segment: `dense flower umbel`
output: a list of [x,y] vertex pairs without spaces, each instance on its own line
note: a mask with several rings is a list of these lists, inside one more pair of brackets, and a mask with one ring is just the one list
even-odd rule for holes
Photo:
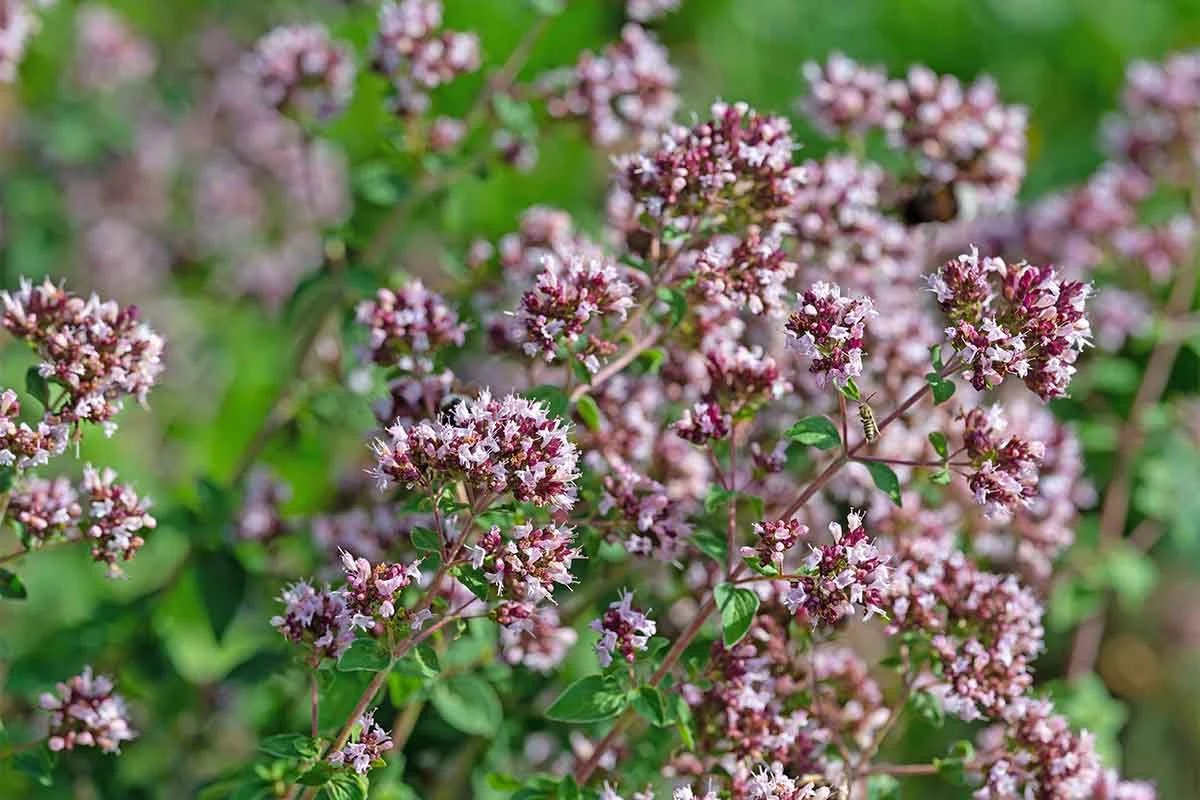
[[396,111],[406,115],[423,113],[429,106],[428,91],[479,68],[481,61],[479,40],[475,33],[437,30],[442,26],[442,3],[438,0],[387,0],[379,8],[377,35],[372,46],[373,65],[375,70],[391,79],[395,92],[392,103]]
[[426,289],[421,281],[413,280],[397,291],[384,288],[378,289],[375,299],[361,302],[356,311],[357,322],[369,329],[369,357],[372,362],[381,366],[401,365],[412,368],[412,356],[423,356],[440,347],[449,345],[462,346],[467,326],[459,323],[457,314],[439,295]]
[[943,184],[964,184],[975,188],[984,200],[1001,205],[1009,203],[1015,196],[1025,173],[1027,111],[1021,106],[1004,106],[998,98],[994,80],[984,76],[964,90],[957,77],[937,74],[923,66],[913,66],[904,81],[894,81],[889,88],[889,109],[887,125],[892,144],[909,150],[917,156],[919,169],[928,177]]
[[8,517],[20,524],[32,549],[57,541],[78,539],[80,535],[79,526],[83,513],[78,494],[69,480],[63,477],[48,479],[37,477],[25,477],[11,489],[8,510]]
[[663,136],[658,150],[620,159],[619,163],[621,183],[651,218],[660,223],[682,223],[703,218],[707,222],[744,220],[765,223],[782,217],[802,182],[804,172],[792,162],[795,145],[790,134],[790,124],[785,118],[761,115],[744,103],[715,103],[711,109],[712,118],[689,128],[677,127]]
[[575,504],[578,452],[567,436],[567,428],[560,419],[550,417],[545,405],[512,394],[498,401],[486,390],[478,398],[464,400],[440,420],[425,420],[412,426],[397,424],[388,429],[388,439],[376,439],[372,446],[377,462],[371,472],[383,489],[394,483],[428,488],[461,479],[476,496],[509,492],[520,501],[569,509]]
[[1015,374],[1044,401],[1065,395],[1075,369],[1074,363],[1082,349],[1090,343],[1090,326],[1083,310],[1091,290],[1089,284],[1061,280],[1053,268],[1025,264],[1008,264],[1001,258],[980,258],[974,247],[970,253],[953,258],[928,279],[928,285],[952,323],[945,331],[959,357],[967,364],[965,375],[977,390],[993,388],[1009,374]]
[[763,765],[753,773],[749,781],[745,795],[746,800],[830,800],[838,797],[837,789],[813,777],[807,776],[793,778],[786,774],[782,763],[776,761],[769,766]]
[[899,222],[883,213],[880,202],[886,173],[875,164],[860,162],[852,156],[831,155],[820,161],[804,162],[805,182],[797,191],[789,217],[798,247],[798,259],[803,264],[837,273],[851,272],[850,277],[896,276],[909,271],[915,262],[913,237]]
[[302,581],[290,586],[283,591],[278,599],[285,605],[284,614],[272,617],[270,622],[287,640],[310,649],[314,663],[324,658],[337,659],[349,648],[355,637],[353,619],[347,592],[343,590],[332,590],[327,586],[319,592],[306,582]]
[[1122,114],[1109,120],[1106,133],[1111,146],[1116,152],[1155,175],[1184,183],[1190,182],[1200,161],[1200,134],[1195,123],[1200,107],[1200,50],[1172,54],[1161,65],[1138,60],[1128,67],[1122,99]]
[[539,81],[548,95],[547,110],[554,117],[582,118],[586,121],[590,138],[598,146],[609,147],[623,143],[649,145],[657,134],[669,127],[679,103],[675,90],[679,75],[669,62],[668,53],[652,34],[635,24],[626,24],[622,30],[620,40],[606,47],[599,55],[584,51],[575,67],[549,73]]
[[4,307],[1,323],[13,335],[29,343],[41,359],[39,371],[43,377],[65,389],[65,396],[56,402],[53,422],[94,422],[103,424],[109,432],[116,426],[110,420],[121,409],[123,396],[132,396],[142,404],[162,372],[163,339],[138,319],[138,310],[135,306],[121,307],[112,301],[102,302],[94,295],[86,299],[66,291],[47,280],[36,286],[24,278],[17,292],[0,292]]
[[328,761],[335,766],[350,765],[359,774],[366,774],[375,763],[382,760],[383,754],[394,747],[391,735],[374,721],[374,711],[368,711],[358,720],[356,733],[352,737],[341,749],[332,751],[328,756]]
[[148,513],[149,500],[138,496],[129,485],[116,483],[116,473],[108,467],[98,471],[89,464],[84,466],[80,495],[88,502],[83,523],[83,533],[92,542],[91,553],[95,561],[107,564],[110,577],[117,577],[123,574],[119,562],[131,560],[144,543],[141,532],[156,527],[156,519]]
[[680,419],[672,425],[672,431],[682,438],[695,444],[703,446],[714,440],[724,439],[730,435],[733,423],[732,416],[724,411],[719,403],[710,401],[697,402],[690,408],[685,408]]
[[506,603],[497,614],[497,621],[501,623],[499,641],[501,655],[508,664],[521,664],[529,669],[545,674],[550,672],[560,664],[577,640],[579,634],[572,628],[561,624],[557,609],[551,606],[534,608],[522,603]]
[[239,540],[269,543],[288,533],[291,527],[283,515],[281,507],[292,497],[291,486],[263,468],[255,468],[248,477],[241,507],[234,521],[234,534]]
[[765,354],[761,347],[749,348],[739,344],[735,346],[730,340],[722,340],[717,344],[704,349],[705,366],[710,381],[707,396],[718,401],[726,408],[735,413],[740,410],[781,396],[792,388],[790,383],[782,377],[775,359]]
[[342,567],[347,581],[345,595],[351,616],[351,624],[369,633],[381,634],[389,621],[403,611],[397,607],[396,597],[398,593],[420,578],[420,561],[405,566],[393,563],[372,564],[364,558],[357,558],[344,550],[341,554]]
[[680,554],[692,530],[684,504],[672,497],[662,484],[634,470],[622,460],[614,456],[609,458],[612,471],[604,480],[604,493],[599,505],[599,511],[604,515],[614,508],[633,525],[634,531],[620,540],[628,552],[666,562],[674,561]]
[[355,68],[348,49],[332,40],[324,27],[319,25],[296,25],[276,28],[258,41],[251,64],[268,102],[280,109],[324,118],[338,113],[348,102],[353,91]]
[[1102,775],[1099,759],[1094,749],[1092,737],[1087,731],[1075,734],[1064,717],[1054,712],[1052,704],[1048,700],[1024,697],[1016,700],[1004,713],[1005,725],[1002,746],[991,753],[981,753],[981,759],[991,762],[984,773],[985,785],[973,794],[976,800],[1005,800],[1016,797],[1033,797],[1046,800],[1073,800],[1096,797],[1093,792]]
[[754,314],[782,314],[787,282],[795,275],[797,267],[783,248],[781,231],[773,230],[764,233],[759,226],[750,225],[743,238],[719,237],[699,253],[693,266],[696,281],[694,293],[705,302],[725,305],[733,309],[744,309]]
[[66,448],[70,433],[68,425],[40,420],[34,428],[23,422],[18,421],[21,406],[17,393],[10,389],[5,389],[0,394],[0,466],[22,469],[44,465],[53,457],[62,453]]
[[836,386],[845,386],[850,379],[861,376],[863,368],[865,320],[878,315],[870,298],[843,296],[839,286],[820,281],[798,296],[798,307],[789,318],[784,328],[791,338],[788,343],[813,362],[809,368],[822,385],[830,379]]
[[[624,320],[633,305],[633,288],[624,278],[616,265],[608,261],[577,254],[560,270],[546,269],[539,274],[535,286],[523,295],[519,315],[525,331],[524,352],[530,356],[540,356],[549,362],[554,360],[558,349],[564,342],[573,348],[594,321],[609,318]],[[577,353],[580,359],[592,373],[598,371],[600,362],[590,342],[587,352]]]
[[639,609],[632,606],[633,592],[622,591],[618,601],[613,602],[602,616],[591,623],[590,628],[602,635],[595,647],[600,666],[606,669],[612,662],[615,653],[631,664],[636,660],[638,651],[645,650],[649,640],[656,632],[656,623]]
[[978,503],[984,507],[986,516],[995,519],[1009,519],[1016,507],[1027,506],[1037,490],[1038,470],[1046,451],[1042,442],[1024,440],[1016,436],[1001,438],[1008,425],[1002,408],[996,405],[987,410],[976,408],[963,414],[963,440],[974,470],[967,481]]
[[1114,769],[1102,769],[1101,774],[1089,795],[1089,800],[1156,800],[1157,794],[1154,784],[1138,781],[1123,781]]
[[825,63],[808,62],[802,67],[803,75],[809,86],[809,93],[801,102],[801,109],[826,135],[862,135],[874,128],[883,127],[888,109],[888,79],[883,68],[862,65],[838,52],[833,52]]
[[754,547],[743,547],[740,553],[744,556],[756,556],[762,564],[773,564],[780,567],[787,552],[791,550],[800,539],[808,534],[809,528],[795,519],[776,520],[754,523],[753,528],[758,540]]
[[49,731],[47,743],[51,751],[73,750],[77,747],[97,747],[106,753],[119,753],[121,743],[135,739],[137,734],[132,728],[124,699],[113,691],[114,685],[111,679],[103,675],[95,675],[88,665],[79,675],[57,685],[55,693],[43,693],[39,700],[40,707],[49,712]]
[[835,542],[813,549],[804,566],[811,573],[793,582],[783,601],[794,615],[803,612],[810,620],[813,626],[834,624],[860,607],[865,611],[864,620],[874,614],[884,615],[884,594],[889,584],[889,570],[876,547],[868,537],[859,514],[851,511],[847,517],[849,530],[844,533],[840,523],[830,522],[829,529]]
[[888,604],[895,629],[920,631],[932,636],[933,651],[942,668],[940,693],[946,710],[965,719],[997,718],[1011,702],[1023,696],[1032,684],[1031,665],[1043,647],[1042,609],[1032,592],[1020,586],[1014,576],[1002,576],[982,571],[955,547],[949,536],[926,536],[905,542],[888,590]]
[[574,530],[568,526],[561,527],[553,524],[538,528],[528,524],[514,526],[506,538],[498,526],[493,526],[472,549],[474,567],[484,570],[486,579],[496,587],[501,596],[525,600],[535,603],[551,599],[555,584],[569,587],[576,581],[570,570],[572,560],[583,557],[581,549],[575,546]]

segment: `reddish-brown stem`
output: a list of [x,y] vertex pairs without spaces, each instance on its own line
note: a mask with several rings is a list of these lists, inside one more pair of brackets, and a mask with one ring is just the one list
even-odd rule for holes
[[573,403],[600,387],[626,367],[643,352],[653,346],[662,334],[662,330],[655,330],[636,342],[623,354],[609,363],[595,374],[590,382],[577,387],[570,393],[570,401]]
[[[716,608],[716,600],[713,592],[709,590],[705,601],[697,610],[693,619],[676,640],[664,659],[649,681],[649,686],[657,686],[674,666]],[[604,755],[616,740],[632,723],[636,715],[631,709],[620,716],[606,735],[595,747],[589,757],[577,766],[574,772],[575,780],[582,785],[591,777]],[[863,440],[853,447],[845,450],[810,483],[782,515],[783,519],[790,518],[821,489],[854,454],[867,443]],[[926,383],[879,422],[880,432],[904,414],[925,396],[930,387]],[[745,566],[740,565],[728,575],[728,582],[736,582]],[[942,372],[943,378],[958,369],[952,361]],[[733,559],[735,554],[730,553],[728,558]]]
[[314,739],[318,736],[319,728],[319,695],[317,677],[315,670],[310,675],[310,722],[311,735]]
[[851,460],[862,462],[867,462],[903,466],[907,466],[933,468],[938,468],[945,464],[941,461],[923,461],[883,457],[863,456],[856,456]]
[[32,553],[39,552],[43,552],[79,542],[82,539],[62,539],[46,545],[31,549],[23,548],[0,556],[0,564],[7,563]]
[[[1098,535],[1100,548],[1106,548],[1121,540],[1127,523],[1137,456],[1143,441],[1143,420],[1146,410],[1159,400],[1166,388],[1172,368],[1183,342],[1179,337],[1163,336],[1152,351],[1128,417],[1119,434],[1114,472],[1102,502]],[[1075,680],[1093,669],[1103,641],[1107,603],[1107,597],[1101,611],[1081,623],[1075,632],[1065,674],[1068,680]],[[1195,295],[1198,270],[1193,266],[1184,270],[1176,280],[1164,310],[1165,319],[1169,322],[1189,312]]]
[[735,422],[731,428],[729,440],[729,471],[727,481],[730,494],[728,501],[727,532],[727,580],[731,580],[737,562],[736,553],[737,524],[736,515],[737,500],[736,495],[736,462],[737,440],[737,423]]

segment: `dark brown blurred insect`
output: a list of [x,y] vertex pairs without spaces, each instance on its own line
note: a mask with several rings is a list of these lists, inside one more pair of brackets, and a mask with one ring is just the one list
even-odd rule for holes
[[880,433],[874,412],[868,401],[876,394],[873,393],[859,402],[858,413],[865,437],[868,442],[873,442],[879,437]]
[[931,222],[950,222],[958,217],[960,210],[959,199],[954,185],[925,179],[909,192],[902,202],[901,215],[907,225],[915,225]]

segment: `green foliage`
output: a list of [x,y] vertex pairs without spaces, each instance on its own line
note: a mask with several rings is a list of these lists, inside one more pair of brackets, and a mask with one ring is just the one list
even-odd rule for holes
[[813,446],[825,451],[841,444],[841,438],[835,425],[825,417],[819,416],[813,416],[802,419],[791,427],[784,433],[789,439],[803,445]]
[[867,468],[876,487],[890,498],[896,506],[901,506],[902,502],[900,485],[898,477],[892,468],[886,464],[878,462],[860,462]]
[[503,712],[500,700],[494,688],[484,679],[474,674],[458,674],[438,682],[434,687],[431,698],[433,705],[445,720],[459,730],[476,735],[494,735],[503,721]]
[[561,722],[580,723],[594,722],[615,717],[623,711],[628,702],[627,693],[612,678],[600,675],[590,675],[579,680],[567,687],[545,712],[547,718]]
[[757,594],[748,588],[733,586],[727,583],[720,583],[714,589],[714,594],[721,617],[724,644],[730,648],[744,637],[752,625],[760,602]]

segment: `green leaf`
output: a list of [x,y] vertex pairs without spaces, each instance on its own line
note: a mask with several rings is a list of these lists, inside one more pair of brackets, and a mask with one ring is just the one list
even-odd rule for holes
[[380,641],[372,638],[357,638],[338,661],[338,669],[342,671],[366,671],[377,672],[388,667],[391,660],[386,648]]
[[941,353],[942,345],[938,344],[930,346],[930,354],[931,364],[939,374],[944,367]]
[[692,538],[692,543],[703,553],[721,564],[727,563],[727,540],[725,536],[715,531],[706,528],[695,531]]
[[27,598],[27,591],[20,577],[16,574],[6,569],[0,568],[0,597],[8,599],[21,600]]
[[930,481],[937,485],[949,485],[951,482],[951,474],[948,468],[944,466],[933,473],[930,477]]
[[736,498],[736,493],[718,485],[713,485],[710,489],[705,499],[704,507],[706,512],[712,513],[718,510]]
[[901,786],[899,780],[892,775],[878,774],[869,777],[867,783],[867,800],[899,800]]
[[682,291],[665,287],[659,287],[656,292],[657,298],[668,306],[670,327],[677,327],[687,314],[687,296]]
[[937,431],[928,434],[928,439],[938,455],[943,459],[947,459],[949,455],[948,443],[945,435]]
[[51,787],[54,782],[54,772],[58,759],[57,754],[42,745],[32,750],[19,753],[12,758],[12,763],[15,769],[43,787]]
[[878,462],[859,462],[864,464],[870,473],[875,486],[893,500],[896,506],[902,506],[899,478],[889,465]]
[[40,372],[39,366],[35,365],[28,368],[25,374],[25,387],[27,392],[38,401],[45,410],[49,410],[51,403],[49,395],[50,390],[48,381]]
[[565,418],[569,404],[568,396],[561,388],[547,384],[543,384],[526,391],[526,397],[546,404],[551,415]]
[[315,758],[320,754],[321,742],[308,735],[287,733],[268,736],[258,742],[258,751],[283,758]]
[[945,721],[945,715],[940,702],[936,696],[927,691],[916,691],[911,696],[908,703],[914,713],[921,717],[934,726],[939,728],[943,726]]
[[841,441],[837,428],[829,419],[823,416],[811,416],[803,419],[791,426],[785,433],[789,439],[803,445],[816,447],[822,450],[827,450],[839,445]]
[[492,685],[479,676],[470,673],[456,675],[435,685],[431,696],[432,704],[447,723],[466,733],[488,736],[494,735],[502,723],[503,715],[500,699]]
[[933,763],[939,777],[952,785],[959,786],[965,786],[969,783],[965,768],[975,757],[975,749],[971,742],[966,740],[961,740],[953,744],[947,756],[943,758],[934,758]]
[[410,535],[413,546],[419,551],[428,552],[440,552],[441,548],[441,540],[437,532],[425,527],[416,526],[411,529]]
[[665,351],[660,348],[652,348],[642,352],[634,362],[643,375],[657,375],[660,371],[666,357]]
[[559,785],[555,800],[582,800],[583,795],[579,786],[572,775],[568,774]]
[[748,588],[736,587],[726,583],[720,583],[714,589],[714,594],[721,616],[724,642],[727,647],[732,646],[742,639],[750,629],[759,606],[759,596]]
[[452,570],[455,577],[477,597],[482,600],[488,600],[490,585],[484,576],[482,570],[472,567],[460,566]]
[[367,800],[369,793],[369,781],[366,775],[362,775],[347,770],[335,773],[323,787],[318,797],[324,797],[330,800]]
[[496,117],[502,126],[519,135],[520,138],[527,140],[535,138],[537,133],[532,106],[529,102],[518,100],[507,94],[499,93],[494,96],[492,102]]
[[247,587],[248,575],[240,560],[226,549],[216,550],[204,549],[197,554],[195,562],[196,580],[214,638],[218,643],[222,641],[229,626],[242,604]]
[[644,686],[639,688],[633,699],[632,704],[635,710],[656,727],[664,727],[672,724],[673,720],[669,714],[665,697],[657,687]]
[[594,399],[588,395],[584,395],[577,401],[576,410],[584,424],[592,431],[599,431],[601,427],[600,410]]
[[627,695],[615,681],[602,675],[594,674],[583,678],[568,686],[544,713],[547,718],[561,722],[582,723],[594,722],[612,718],[621,713],[627,704]]
[[844,386],[840,387],[839,388],[840,393],[846,397],[854,401],[861,401],[861,391],[853,378],[849,378]]
[[1122,543],[1109,549],[1100,565],[1100,576],[1103,584],[1112,589],[1122,607],[1128,609],[1136,608],[1142,604],[1157,584],[1158,570],[1152,558],[1126,543]]
[[935,405],[945,402],[953,396],[956,390],[956,385],[953,380],[942,378],[938,372],[929,372],[926,376],[926,381],[930,386],[934,400]]

